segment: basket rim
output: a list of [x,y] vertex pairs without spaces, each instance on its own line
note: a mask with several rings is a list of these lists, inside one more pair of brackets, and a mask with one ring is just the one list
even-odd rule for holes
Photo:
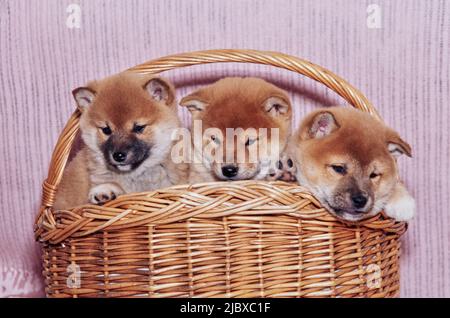
[[[306,76],[327,86],[349,102],[353,106],[369,113],[376,118],[381,120],[376,110],[362,93],[346,81],[330,71],[320,66],[299,58],[278,52],[251,50],[221,49],[223,50],[209,50],[177,54],[155,59],[131,68],[126,71],[148,74],[157,74],[164,71],[193,65],[213,63],[231,62],[263,64],[286,69]],[[77,109],[69,119],[59,137],[52,156],[47,179],[43,183],[43,189],[41,205],[34,226],[35,238],[42,242],[47,241],[51,243],[60,242],[71,235],[89,227],[93,221],[85,215],[94,208],[99,209],[100,206],[86,205],[63,211],[53,211],[53,205],[58,185],[60,181],[76,136],[79,129],[79,119],[82,113]],[[396,222],[382,214],[379,214],[358,225],[366,228],[381,229],[402,234],[408,226],[402,222]],[[310,193],[298,185],[289,184],[290,188],[309,196],[309,201],[316,205],[329,216],[314,216],[325,222],[342,222],[327,212]],[[189,193],[195,193],[195,189],[200,188],[206,184],[198,184],[194,185],[178,185],[153,191],[144,192],[144,197],[160,192],[183,189]],[[247,180],[243,181],[233,181],[234,184],[265,184],[277,189],[283,186],[283,182],[275,182]],[[121,196],[100,208],[111,208],[130,197],[136,197],[136,194],[132,193]],[[97,231],[108,228],[126,215],[116,216],[117,219],[107,221],[97,227]],[[58,222],[64,218],[57,218],[62,215],[71,216],[65,222],[70,218],[73,222],[69,225]],[[223,182],[214,182],[209,184],[223,184]]]
[[[344,226],[348,229],[355,229],[380,230],[387,233],[403,234],[407,228],[407,222],[398,222],[381,212],[363,221],[356,223],[346,222],[333,216],[304,188],[294,183],[279,181],[244,180],[241,181],[223,181],[178,185],[146,192],[125,194],[101,206],[90,204],[83,205],[72,209],[55,211],[45,213],[40,225],[35,234],[38,240],[52,244],[57,244],[68,238],[81,238],[103,231],[111,231],[136,227],[145,225],[150,227],[176,223],[193,219],[197,220],[202,219],[218,220],[223,218],[242,217],[250,217],[261,220],[265,217],[282,216],[294,217],[300,220],[315,222],[321,226],[334,227],[338,228]],[[229,197],[238,197],[237,192],[239,196],[251,198],[243,203],[233,205],[228,202]],[[252,212],[253,207],[262,210],[258,215]],[[313,205],[315,209],[303,209],[309,205]],[[208,196],[209,192],[217,193],[212,197]],[[176,213],[183,208],[187,210],[181,213]],[[273,201],[280,203],[274,206]],[[215,207],[221,212],[214,211]]]

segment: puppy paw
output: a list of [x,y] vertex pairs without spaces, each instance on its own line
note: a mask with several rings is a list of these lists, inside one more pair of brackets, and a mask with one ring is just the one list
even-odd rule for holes
[[113,200],[118,196],[124,193],[124,192],[121,187],[115,184],[111,183],[104,183],[106,184],[101,184],[96,186],[92,188],[91,189],[89,193],[89,201],[92,203],[101,205],[109,201]]
[[385,211],[386,215],[398,221],[410,221],[414,217],[415,213],[415,202],[414,198],[409,195],[407,195],[395,200],[388,201],[385,207]]
[[272,181],[275,180],[280,180],[290,182],[296,181],[296,169],[292,159],[285,154],[284,153],[271,169],[270,167],[266,180]]

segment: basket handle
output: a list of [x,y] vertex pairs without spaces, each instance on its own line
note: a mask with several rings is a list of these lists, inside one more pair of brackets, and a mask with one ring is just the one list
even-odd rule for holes
[[[152,60],[129,69],[129,71],[146,74],[157,74],[164,71],[194,65],[227,62],[249,63],[269,65],[299,73],[323,84],[337,93],[353,106],[372,115],[377,119],[381,120],[376,110],[363,94],[343,79],[322,67],[302,59],[281,53],[275,52],[251,50],[244,50],[224,49],[222,50],[212,50],[184,53]],[[54,202],[56,190],[60,182],[74,141],[79,128],[80,111],[76,110],[70,118],[59,138],[55,147],[50,164],[48,176],[43,185],[43,192],[40,212],[36,220],[36,224],[40,224],[43,216],[50,213]],[[53,219],[49,214],[46,220]]]
[[221,49],[223,50],[211,50],[192,52],[168,56],[146,62],[131,68],[127,71],[131,71],[144,74],[157,74],[164,71],[195,65],[204,64],[228,62],[247,63],[269,65],[295,72],[308,77],[323,84],[337,93],[353,106],[361,110],[369,113],[379,120],[382,120],[375,108],[361,92],[343,79],[330,71],[320,66],[299,58],[278,52],[250,50]]

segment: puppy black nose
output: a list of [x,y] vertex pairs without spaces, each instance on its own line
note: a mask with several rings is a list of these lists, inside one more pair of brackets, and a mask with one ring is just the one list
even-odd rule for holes
[[225,177],[230,178],[231,178],[237,175],[238,171],[238,167],[233,165],[229,165],[222,167],[222,172]]
[[117,162],[122,162],[126,160],[127,154],[124,152],[114,152],[112,156],[113,156],[113,159]]
[[366,204],[368,200],[367,197],[360,193],[356,194],[351,197],[354,207],[358,209],[363,208]]

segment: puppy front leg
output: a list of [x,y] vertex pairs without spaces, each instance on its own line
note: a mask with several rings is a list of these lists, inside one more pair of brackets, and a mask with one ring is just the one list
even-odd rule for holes
[[397,183],[392,194],[390,198],[387,202],[385,208],[385,212],[389,217],[393,218],[398,221],[410,221],[414,217],[415,211],[415,202],[414,198],[410,195],[402,183]]
[[103,204],[109,201],[113,200],[118,196],[125,193],[125,192],[120,186],[115,183],[104,183],[102,184],[96,185],[90,189],[89,194],[89,200],[91,203],[98,204]]

